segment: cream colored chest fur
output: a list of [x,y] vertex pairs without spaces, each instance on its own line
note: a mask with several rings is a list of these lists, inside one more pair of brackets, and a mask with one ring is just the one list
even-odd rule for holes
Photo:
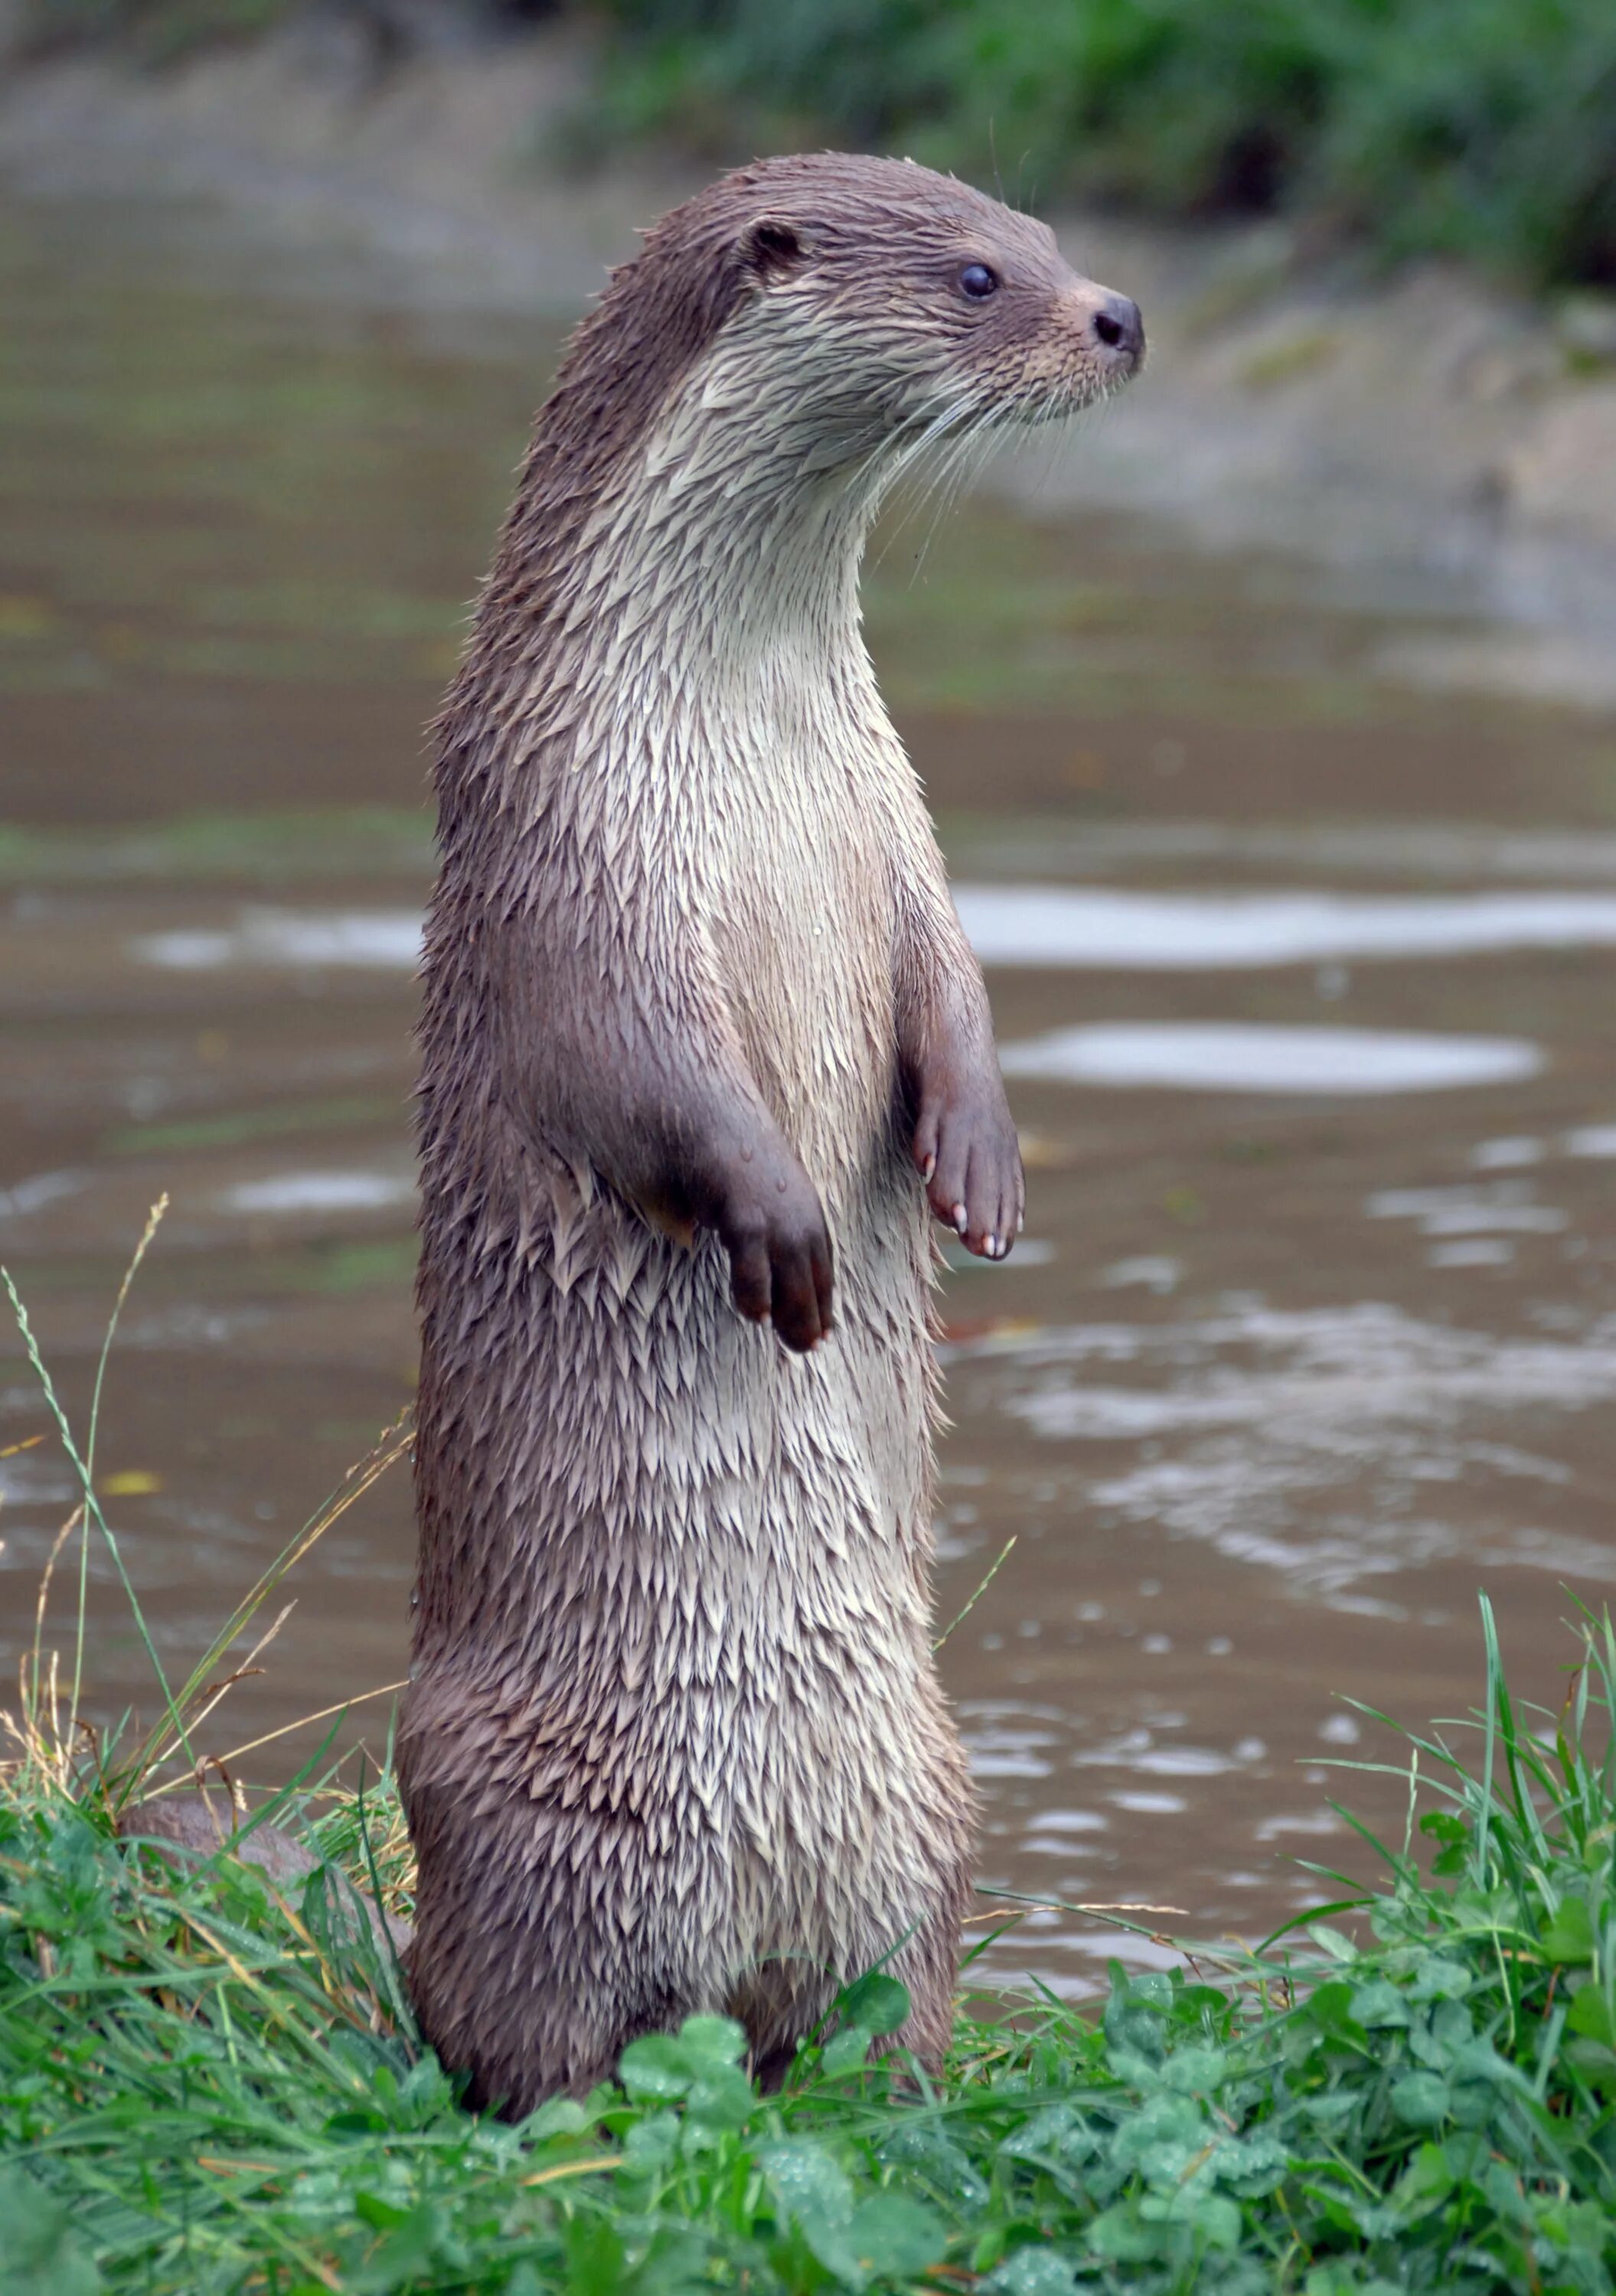
[[[837,1200],[889,1141],[894,1088],[893,945],[904,878],[942,876],[911,767],[884,713],[859,633],[857,602],[825,536],[792,554],[791,612],[769,592],[767,541],[740,518],[720,550],[710,525],[686,534],[677,514],[680,492],[654,470],[617,509],[603,576],[571,618],[583,657],[574,690],[605,697],[570,729],[568,762],[554,793],[602,871],[603,888],[631,905],[651,964],[710,970],[751,1074],[817,1185]],[[639,602],[653,586],[662,600],[653,649]],[[669,580],[669,561],[684,573],[686,557],[702,579]]]

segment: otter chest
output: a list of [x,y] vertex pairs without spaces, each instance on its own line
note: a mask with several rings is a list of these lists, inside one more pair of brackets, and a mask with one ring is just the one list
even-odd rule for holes
[[893,988],[894,868],[885,777],[906,768],[890,734],[836,689],[783,680],[767,691],[748,691],[717,726],[693,776],[700,818],[691,824],[705,852],[700,876],[702,923],[751,1068],[787,1134],[822,1173],[844,1161],[890,1108],[894,1054]]

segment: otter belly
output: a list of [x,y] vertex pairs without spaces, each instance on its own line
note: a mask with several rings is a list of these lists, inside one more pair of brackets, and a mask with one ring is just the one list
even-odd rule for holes
[[[587,2084],[633,2032],[695,2009],[744,2013],[760,2054],[789,2046],[841,1982],[934,1926],[939,1903],[955,1909],[970,1816],[969,1775],[936,1686],[929,1649],[930,1444],[934,1385],[928,1327],[929,1249],[920,1192],[890,1136],[834,1217],[839,1299],[833,1338],[804,1359],[736,1314],[717,1240],[682,1250],[604,1195],[513,1287],[485,1269],[503,1351],[479,1358],[478,1384],[521,1404],[498,1413],[498,1456],[476,1393],[441,1398],[431,1429],[433,1488],[475,1493],[480,1517],[406,1700],[399,1758],[423,1873],[415,1968],[432,1974],[422,2018],[447,2060],[474,2064],[484,2096]],[[500,1877],[494,1920],[476,1869],[492,1859]]]

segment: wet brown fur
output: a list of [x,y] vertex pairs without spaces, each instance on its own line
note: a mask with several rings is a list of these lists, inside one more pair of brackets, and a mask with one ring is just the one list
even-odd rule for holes
[[[428,923],[422,1032],[419,1605],[398,1764],[421,1873],[412,1985],[425,2031],[480,2100],[515,2112],[609,2075],[625,2042],[698,2010],[741,2016],[765,2076],[778,2074],[840,1982],[884,1956],[911,1990],[910,2046],[934,2062],[946,2046],[972,1834],[972,1785],[931,1660],[931,1208],[981,1253],[1007,1250],[1021,1219],[1021,1174],[979,971],[956,922],[917,785],[882,709],[857,630],[857,557],[880,494],[920,443],[1068,411],[1126,378],[1143,345],[1107,349],[1095,314],[1131,308],[1070,273],[1041,226],[906,163],[824,155],[742,169],[661,221],[575,335],[537,428],[466,654],[437,732],[441,871]],[[975,302],[959,286],[966,262],[991,264],[999,291]]]

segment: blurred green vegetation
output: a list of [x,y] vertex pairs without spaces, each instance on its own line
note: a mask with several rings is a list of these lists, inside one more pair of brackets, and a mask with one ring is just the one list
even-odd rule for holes
[[594,88],[568,139],[580,155],[656,136],[721,160],[829,139],[859,148],[899,150],[1002,187],[1028,204],[1073,195],[1117,201],[1169,217],[1282,213],[1328,240],[1353,236],[1389,257],[1453,254],[1532,282],[1616,283],[1616,0],[23,0],[34,46],[111,41],[158,62],[204,41],[247,37],[310,7],[349,15],[375,33],[381,64],[451,24],[494,37],[557,12],[592,22],[600,35]]
[[131,53],[144,63],[163,64],[200,48],[251,39],[274,29],[292,12],[292,0],[21,0],[16,39],[25,53],[50,53],[65,48],[105,45]]
[[1389,256],[1456,254],[1538,281],[1616,281],[1616,8],[1612,0],[607,0],[613,30],[599,83],[604,121],[628,135],[674,128],[727,156],[740,140],[776,147],[829,135],[859,147],[895,149],[988,181],[1031,204],[1070,194],[1112,200],[1170,216],[1285,211],[1336,234],[1361,234]]

